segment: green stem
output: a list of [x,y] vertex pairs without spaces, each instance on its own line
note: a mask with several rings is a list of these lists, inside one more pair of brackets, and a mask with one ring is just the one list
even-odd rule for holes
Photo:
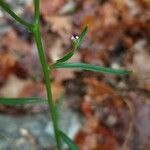
[[32,29],[33,25],[29,23],[28,23],[16,15],[11,9],[9,5],[2,0],[0,0],[0,5],[10,16],[14,18],[14,20],[15,20],[19,23],[23,25],[30,30]]
[[40,12],[39,8],[40,10],[39,4],[40,6],[39,0],[34,0],[34,13],[35,11],[34,16],[34,22],[35,24],[39,22]]
[[36,27],[33,31],[35,40],[38,50],[39,56],[43,71],[45,79],[46,86],[47,92],[48,101],[49,109],[51,114],[54,130],[56,141],[57,146],[58,150],[61,150],[61,143],[60,139],[59,130],[57,122],[57,116],[55,107],[52,97],[51,84],[51,80],[49,76],[49,68],[48,64],[46,60],[46,56],[45,55],[44,50],[41,39],[41,35],[39,27],[39,22]]

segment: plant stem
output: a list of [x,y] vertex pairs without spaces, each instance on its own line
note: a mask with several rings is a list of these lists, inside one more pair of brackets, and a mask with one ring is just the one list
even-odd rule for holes
[[34,34],[34,36],[38,51],[40,60],[42,67],[44,75],[46,85],[48,101],[48,104],[51,115],[52,120],[53,124],[54,132],[56,141],[57,149],[60,150],[61,150],[61,144],[58,125],[57,118],[57,114],[54,102],[53,102],[51,86],[51,80],[49,74],[50,73],[52,72],[50,70],[49,72],[49,67],[47,62],[44,50],[42,42],[42,39],[40,31],[40,24],[39,20],[40,14],[39,0],[34,0],[34,7],[35,11],[34,16],[34,29],[33,27],[32,31]]
[[50,111],[53,124],[53,125],[55,136],[57,147],[58,150],[61,150],[61,140],[60,138],[58,125],[57,120],[57,116],[55,107],[52,97],[51,84],[51,80],[49,74],[49,68],[46,58],[44,50],[41,39],[40,27],[39,23],[38,23],[33,31],[35,40],[37,47],[39,55],[40,60],[42,67],[44,75],[46,85],[48,101],[49,109]]
[[34,0],[34,24],[35,24],[39,22],[40,14],[40,9],[39,11],[40,7],[39,6],[40,4],[39,0]]
[[11,9],[9,5],[2,0],[0,0],[0,6],[11,16],[18,22],[23,25],[28,29],[34,34],[34,38],[36,43],[39,55],[39,56],[43,71],[46,85],[47,92],[48,104],[51,115],[52,120],[53,124],[54,132],[56,141],[57,149],[60,150],[61,150],[61,140],[60,138],[58,125],[57,120],[57,115],[55,106],[53,101],[51,87],[51,80],[48,74],[52,72],[49,69],[49,67],[46,58],[44,50],[42,43],[42,40],[40,30],[40,24],[39,19],[40,15],[39,8],[39,0],[34,0],[35,11],[34,18],[34,23],[32,24],[28,23],[16,15]]

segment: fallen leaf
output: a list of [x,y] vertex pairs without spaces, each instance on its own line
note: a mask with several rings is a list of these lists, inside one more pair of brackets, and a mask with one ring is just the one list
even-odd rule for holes
[[20,79],[17,77],[13,75],[9,76],[9,77],[6,82],[0,90],[0,93],[1,97],[5,97],[12,98],[10,97],[14,98],[18,97],[20,93],[24,87],[27,83],[27,81],[25,80]]
[[77,143],[81,150],[115,150],[119,147],[118,146],[117,142],[115,138],[109,130],[101,125],[96,118],[89,118],[85,123],[82,130],[78,132],[75,139],[76,143]]
[[60,37],[64,39],[64,41],[68,41],[69,39],[71,42],[71,30],[72,32],[71,18],[67,16],[48,16],[50,17],[46,17],[45,19],[50,26],[51,31],[58,34]]
[[56,13],[59,9],[64,3],[66,1],[62,0],[50,0],[52,1],[46,0],[42,0],[40,5],[40,9],[41,15],[46,16],[50,16]]

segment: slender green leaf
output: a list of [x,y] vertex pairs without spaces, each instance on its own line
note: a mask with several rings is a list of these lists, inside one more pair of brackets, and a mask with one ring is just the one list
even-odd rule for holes
[[86,26],[83,30],[79,36],[79,38],[75,40],[74,45],[75,43],[75,50],[80,48],[80,46],[82,43],[88,31],[88,26]]
[[119,75],[132,73],[133,72],[129,70],[119,69],[114,69],[100,66],[96,65],[89,64],[83,63],[59,63],[61,64],[56,64],[55,63],[54,68],[63,68],[70,69],[68,68],[74,69],[78,69],[91,71],[98,72],[102,72],[106,73]]
[[62,139],[68,146],[71,150],[80,150],[78,146],[64,133],[65,132],[59,131],[59,133]]
[[41,103],[46,103],[46,100],[45,99],[35,98],[0,98],[0,105],[18,105],[29,104],[33,104],[36,103],[34,104]]
[[17,15],[16,16],[15,12],[13,12],[10,6],[9,7],[9,3],[8,5],[4,0],[0,0],[0,5],[11,17],[15,19],[15,21],[16,21],[23,25],[29,29],[31,30],[33,27],[33,25],[29,23],[28,23],[22,19]]
[[69,52],[61,58],[56,61],[56,63],[64,62],[68,60],[73,56],[74,52],[75,51],[71,51]]

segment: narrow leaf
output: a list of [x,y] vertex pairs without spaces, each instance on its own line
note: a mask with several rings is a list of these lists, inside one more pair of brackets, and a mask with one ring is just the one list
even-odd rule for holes
[[59,133],[62,139],[68,146],[71,150],[80,150],[78,146],[64,133],[61,131],[59,131]]
[[33,25],[29,23],[28,23],[21,18],[17,15],[15,14],[17,13],[13,12],[9,4],[7,4],[4,0],[0,0],[0,6],[13,18],[15,18],[13,19],[23,25],[29,29],[32,29],[33,27]]
[[70,69],[68,68],[74,69],[89,70],[87,71],[102,72],[112,74],[118,75],[129,74],[133,72],[129,70],[119,69],[114,69],[106,67],[104,67],[96,65],[89,64],[83,63],[59,63],[61,64],[56,64],[55,63],[54,68],[63,68]]
[[74,52],[75,51],[71,51],[65,55],[61,58],[56,61],[56,63],[60,62],[58,63],[63,62],[64,62],[68,60],[73,56]]
[[17,105],[30,104],[45,103],[46,103],[46,100],[45,99],[35,98],[0,98],[0,105],[11,105],[9,106],[13,105]]
[[79,38],[75,40],[74,45],[75,43],[75,50],[80,48],[80,46],[82,43],[88,31],[88,26],[86,26],[83,30],[79,36]]

